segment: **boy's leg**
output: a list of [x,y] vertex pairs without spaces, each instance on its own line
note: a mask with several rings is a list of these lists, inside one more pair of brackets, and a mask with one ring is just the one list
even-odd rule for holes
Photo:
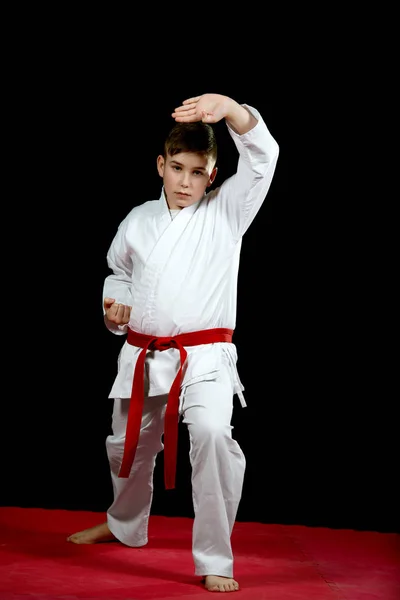
[[115,399],[112,420],[112,434],[106,438],[106,447],[110,467],[114,498],[113,503],[107,511],[107,522],[75,534],[69,537],[68,541],[81,544],[89,544],[116,539],[127,545],[135,547],[145,545],[147,540],[148,521],[151,507],[153,491],[153,475],[156,457],[159,451],[163,449],[162,438],[164,423],[164,417],[167,395],[145,398],[140,435],[135,458],[129,478],[119,478],[118,474],[122,460],[130,399]]
[[231,544],[231,536],[241,496],[245,469],[245,458],[238,444],[232,437],[231,421],[233,406],[233,386],[228,368],[223,364],[218,378],[210,381],[204,381],[187,386],[183,391],[182,406],[183,420],[188,426],[190,441],[190,458],[192,469],[192,483],[194,510],[195,514],[193,533],[193,554],[196,574],[202,576],[213,575],[229,578],[233,578],[233,558]]
[[114,497],[114,501],[107,511],[107,521],[109,529],[117,539],[129,546],[141,546],[147,544],[148,521],[151,507],[153,492],[153,474],[157,454],[163,449],[162,438],[164,423],[164,418],[167,396],[147,397],[145,400],[139,440],[134,461],[129,478],[119,478],[118,474],[122,460],[130,399],[115,399],[112,427],[113,433],[106,440],[107,453],[110,466]]

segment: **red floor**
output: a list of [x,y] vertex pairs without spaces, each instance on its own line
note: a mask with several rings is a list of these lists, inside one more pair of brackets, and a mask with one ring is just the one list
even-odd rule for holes
[[[104,515],[90,512],[0,507],[0,600],[140,600],[144,599],[187,600],[211,597],[193,574],[191,551],[191,519],[153,516],[150,521],[149,544],[145,548],[134,549],[115,543],[82,546],[65,542],[67,534],[99,523]],[[235,575],[242,588],[231,597],[244,600],[400,600],[400,538],[397,534],[249,523],[236,523],[232,539],[236,559]]]

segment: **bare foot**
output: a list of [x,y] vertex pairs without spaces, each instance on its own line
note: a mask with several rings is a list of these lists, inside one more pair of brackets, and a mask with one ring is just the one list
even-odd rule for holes
[[232,578],[225,577],[213,575],[208,575],[204,577],[203,581],[207,590],[213,592],[230,592],[239,590],[239,584]]
[[116,539],[109,529],[107,522],[106,522],[73,534],[67,538],[67,541],[77,544],[92,544],[96,543],[105,542],[115,541]]

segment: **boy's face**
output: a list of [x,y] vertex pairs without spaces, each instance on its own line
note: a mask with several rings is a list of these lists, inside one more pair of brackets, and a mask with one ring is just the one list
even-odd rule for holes
[[204,155],[190,152],[183,152],[172,156],[168,155],[166,159],[161,155],[157,157],[157,166],[159,175],[163,178],[164,190],[168,204],[170,209],[181,209],[191,205],[200,200],[203,196],[207,187],[212,184],[216,176],[217,170],[212,161]]

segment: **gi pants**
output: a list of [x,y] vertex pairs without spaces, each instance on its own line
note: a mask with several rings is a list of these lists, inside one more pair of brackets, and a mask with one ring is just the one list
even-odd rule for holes
[[[192,490],[194,513],[192,548],[196,576],[217,575],[233,578],[233,557],[231,545],[231,536],[241,496],[245,469],[245,458],[238,444],[232,437],[233,385],[229,365],[222,363],[217,379],[194,383],[181,389],[180,413],[188,428],[190,445],[190,461],[192,469]],[[112,421],[112,435],[108,436],[106,443],[114,494],[114,500],[107,512],[107,521],[110,530],[118,540],[131,547],[144,546],[148,541],[148,527],[153,491],[153,474],[157,454],[163,449],[162,439],[167,395],[145,397],[140,435],[135,458],[129,478],[119,478],[118,474],[122,460],[130,398],[115,399]]]

